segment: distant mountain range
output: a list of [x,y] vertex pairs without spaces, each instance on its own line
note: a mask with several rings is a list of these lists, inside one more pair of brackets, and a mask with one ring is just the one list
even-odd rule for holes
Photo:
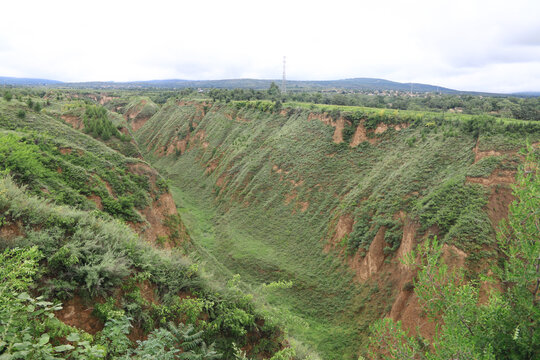
[[63,82],[54,80],[43,79],[27,78],[3,77],[0,76],[0,85],[27,86],[45,86],[63,84]]
[[[103,89],[142,88],[174,89],[191,88],[223,88],[230,89],[237,88],[261,90],[268,89],[271,83],[281,84],[281,80],[251,79],[198,80],[187,80],[177,79],[119,82],[63,82],[54,80],[27,78],[0,77],[0,85],[27,86],[48,86],[68,88],[99,88]],[[307,80],[303,81],[295,80],[288,80],[286,85],[288,90],[343,90],[402,91],[406,92],[410,91],[423,93],[432,92],[438,92],[448,94],[502,95],[484,92],[461,91],[433,85],[417,83],[403,83],[374,78],[353,78],[349,79],[318,81]],[[540,96],[540,92],[531,91],[511,94],[517,96]]]
[[[110,87],[123,88],[131,88],[135,87],[146,88],[180,89],[183,88],[222,88],[231,89],[235,88],[252,89],[260,90],[269,88],[272,81],[281,86],[281,80],[261,79],[234,79],[212,80],[180,80],[172,79],[170,80],[157,80],[126,82],[96,82],[64,83],[63,86],[76,87],[89,87],[106,88]],[[407,91],[422,92],[458,93],[461,91],[431,85],[415,83],[402,83],[390,81],[382,79],[368,78],[356,78],[351,79],[320,81],[315,81],[309,80],[305,81],[293,80],[288,80],[286,84],[288,90],[333,90],[337,89],[352,90]]]
[[512,95],[519,96],[536,97],[540,96],[540,91],[528,91],[524,92],[517,92],[512,94]]

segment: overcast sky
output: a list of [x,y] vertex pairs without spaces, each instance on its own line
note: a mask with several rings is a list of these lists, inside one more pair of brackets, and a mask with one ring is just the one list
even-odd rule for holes
[[403,82],[421,82],[463,90],[502,92],[540,90],[540,0],[462,0],[442,1],[430,0],[316,1],[279,0],[123,1],[110,0],[74,1],[41,0],[37,1],[3,1],[0,25],[0,76],[35,77],[69,81],[117,81],[167,79],[281,78],[283,56],[287,55],[287,78],[298,80],[321,80],[360,77],[374,77]]

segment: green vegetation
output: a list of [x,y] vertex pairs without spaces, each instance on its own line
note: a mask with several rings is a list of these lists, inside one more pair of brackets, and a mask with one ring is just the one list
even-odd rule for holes
[[[170,238],[184,246],[167,251],[157,250],[142,240],[124,221],[143,222],[140,212],[169,191],[166,181],[142,161],[125,157],[102,142],[88,136],[57,119],[63,112],[81,109],[78,102],[73,106],[51,102],[46,111],[30,112],[24,117],[17,117],[18,112],[29,105],[18,100],[0,101],[0,277],[0,354],[1,358],[68,359],[126,358],[147,359],[161,353],[164,359],[203,359],[234,358],[241,348],[249,348],[249,356],[263,354],[268,358],[281,349],[282,334],[274,323],[267,321],[248,296],[236,289],[235,285],[225,286],[213,283],[198,269],[199,265],[186,257],[185,252],[189,247],[185,234],[179,232],[183,221],[174,213],[165,218],[163,225],[172,230]],[[93,308],[89,321],[72,328],[60,310],[65,303],[82,314],[86,308]],[[88,120],[104,124],[111,115],[102,107],[84,105]],[[32,99],[34,109],[37,101]]]
[[29,191],[55,201],[60,204],[65,204],[88,210],[97,208],[95,203],[90,200],[89,196],[99,196],[103,206],[103,211],[113,216],[130,221],[142,221],[136,211],[148,205],[152,196],[158,196],[152,192],[147,178],[129,172],[127,168],[128,163],[125,159],[119,158],[114,159],[105,155],[100,156],[80,149],[67,148],[63,150],[63,144],[46,135],[39,135],[35,133],[28,133],[0,132],[0,170],[8,171],[18,183],[26,185]]
[[108,119],[107,115],[107,111],[105,108],[96,106],[88,105],[86,109],[84,116],[84,131],[90,134],[94,137],[103,139],[105,141],[109,140],[113,136],[120,138],[120,134],[118,130],[114,127],[113,123]]
[[[104,220],[90,213],[51,205],[38,198],[29,197],[7,177],[0,181],[0,202],[5,224],[21,222],[25,225],[24,235],[15,242],[20,248],[5,251],[1,258],[4,283],[1,289],[3,302],[7,301],[0,323],[7,335],[1,345],[7,353],[16,356],[19,351],[35,351],[53,353],[60,348],[59,337],[52,336],[58,326],[57,321],[47,320],[61,307],[43,299],[62,300],[71,299],[75,295],[90,299],[111,294],[110,300],[96,307],[95,314],[106,326],[88,343],[92,348],[103,349],[109,358],[125,355],[134,346],[126,336],[134,324],[162,336],[165,330],[178,337],[178,329],[168,323],[182,321],[193,326],[189,332],[196,328],[198,343],[186,347],[176,340],[178,347],[198,353],[215,354],[213,347],[205,345],[212,339],[221,353],[231,354],[233,342],[245,345],[245,335],[254,329],[261,320],[248,298],[232,290],[214,290],[200,277],[196,266],[179,253],[163,253],[140,241],[136,235],[124,225],[110,220]],[[141,287],[146,280],[155,287],[159,301],[151,303],[140,295]],[[152,344],[142,342],[135,352],[146,353],[148,346],[161,346],[172,350],[166,342],[156,344],[156,339]],[[46,297],[34,299],[27,295],[31,286],[39,286],[39,291]],[[266,324],[260,331],[270,335],[278,330]],[[196,297],[180,300],[177,294],[190,291]],[[38,310],[34,316],[26,310],[30,301]],[[22,332],[30,321],[36,325]],[[21,338],[29,344],[23,348],[19,343]],[[15,245],[4,241],[2,247]],[[72,344],[69,350],[76,351]],[[37,273],[38,262],[41,269]]]
[[7,91],[4,92],[3,96],[5,100],[9,102],[10,101],[12,100],[13,96],[11,92],[7,90]]
[[[429,296],[423,271],[415,283],[400,285],[397,256],[403,239],[409,239],[411,246],[436,234],[439,242],[427,241],[425,260],[441,269],[439,280],[446,285],[457,279],[443,296],[454,302],[447,314],[435,314],[450,324],[459,320],[460,308],[481,328],[494,330],[472,307],[482,277],[480,271],[496,265],[508,271],[496,274],[506,283],[519,284],[519,280],[507,274],[518,270],[502,266],[504,258],[523,259],[524,249],[517,251],[508,242],[496,242],[496,221],[504,215],[509,202],[509,182],[524,158],[517,152],[528,139],[533,144],[540,140],[540,124],[517,119],[513,111],[463,111],[469,115],[431,105],[438,101],[464,101],[464,110],[474,98],[437,96],[422,104],[421,96],[382,99],[364,94],[280,93],[276,85],[267,90],[213,90],[202,94],[188,89],[176,92],[158,90],[109,91],[11,88],[12,99],[0,98],[0,273],[7,280],[0,286],[0,331],[9,335],[0,341],[0,356],[8,354],[19,358],[355,359],[374,347],[369,338],[371,329],[396,350],[424,356],[428,349],[428,339],[410,339],[400,325],[388,321],[371,326],[390,312],[401,289]],[[494,297],[485,309],[487,313],[505,319],[502,330],[487,342],[473,336],[466,344],[470,354],[501,354],[506,345],[517,358],[531,353],[535,323],[526,323],[525,318],[536,319],[530,303],[521,302],[528,284],[511,287],[511,291]],[[442,246],[454,247],[468,254],[463,273],[455,276],[439,261]],[[92,308],[87,327],[71,327],[59,307]],[[460,342],[459,334],[451,330],[433,341],[448,342],[448,349]],[[519,236],[518,221],[512,217],[505,233],[508,239]],[[155,217],[166,206],[171,207],[171,193],[180,212]],[[151,246],[132,230],[156,232]],[[537,109],[533,100],[517,101],[519,111]],[[506,318],[498,310],[511,306],[520,311]],[[374,109],[367,99],[377,99],[381,103]],[[389,105],[405,98],[406,106]],[[500,348],[486,346],[491,341],[499,342]]]
[[[540,355],[540,344],[538,304],[540,300],[538,288],[540,252],[538,215],[540,188],[539,163],[531,148],[529,156],[520,171],[514,190],[516,201],[511,205],[509,219],[502,226],[498,238],[503,257],[501,263],[494,267],[494,277],[485,281],[484,287],[490,287],[487,300],[480,300],[480,283],[466,282],[462,269],[449,268],[442,258],[442,244],[435,238],[422,244],[417,253],[411,253],[407,264],[417,266],[420,271],[414,287],[423,307],[433,320],[442,319],[442,326],[431,342],[431,347],[427,339],[418,340],[410,337],[401,329],[401,324],[386,319],[373,326],[374,334],[371,341],[370,359],[443,359],[456,358],[479,359],[537,359]],[[492,284],[504,284],[508,287],[502,291]]]
[[507,96],[477,96],[466,94],[438,94],[433,92],[412,94],[408,92],[392,91],[346,91],[342,90],[326,91],[296,91],[292,88],[285,94],[281,94],[278,88],[271,85],[268,91],[248,89],[208,89],[208,96],[214,100],[225,101],[278,100],[282,102],[298,102],[330,105],[355,106],[374,108],[406,110],[418,110],[440,112],[444,112],[448,114],[470,114],[475,115],[488,114],[493,117],[514,118],[522,120],[540,120],[540,97],[528,97],[522,98]]
[[[393,262],[393,255],[400,246],[405,218],[416,219],[421,223],[420,232],[438,231],[444,241],[472,254],[467,260],[471,270],[490,260],[495,242],[493,223],[485,212],[489,193],[483,186],[466,182],[466,176],[488,176],[507,165],[505,161],[474,163],[474,149],[486,146],[491,150],[518,149],[527,137],[536,142],[540,135],[538,125],[509,119],[497,121],[494,117],[409,111],[387,110],[343,106],[285,103],[281,109],[273,102],[260,100],[210,104],[203,116],[200,111],[202,100],[181,106],[169,100],[135,135],[147,158],[169,179],[175,200],[182,209],[182,216],[202,256],[222,271],[219,266],[240,274],[247,290],[257,293],[259,284],[277,281],[292,281],[293,287],[263,296],[273,314],[286,324],[290,335],[316,350],[325,359],[355,358],[358,348],[366,344],[369,325],[388,312],[398,291],[391,286],[381,289],[370,281],[354,282],[352,273],[336,254],[344,249],[346,254],[366,254],[378,230],[384,231],[386,262]],[[363,124],[368,140],[352,148],[347,141],[337,145],[331,140],[335,129],[317,118],[342,119],[350,124],[343,137],[350,142],[358,125]],[[353,220],[352,231],[326,256],[324,248],[334,232],[339,217],[349,215]],[[184,140],[192,149],[182,154],[178,151],[166,156],[162,149]],[[374,133],[383,124],[388,130]],[[204,134],[204,139],[198,140],[197,134]]]
[[122,107],[122,111],[124,114],[128,114],[132,112],[136,112],[137,117],[145,118],[149,118],[155,114],[159,110],[159,106],[153,101],[148,97],[137,96],[130,99],[129,103]]
[[425,229],[435,225],[446,235],[443,240],[448,243],[455,241],[463,249],[470,253],[480,250],[482,245],[489,244],[493,239],[492,228],[489,218],[482,210],[487,203],[486,191],[481,185],[473,184],[467,184],[463,187],[464,179],[459,177],[450,179],[436,188],[429,194],[416,203],[415,211]]

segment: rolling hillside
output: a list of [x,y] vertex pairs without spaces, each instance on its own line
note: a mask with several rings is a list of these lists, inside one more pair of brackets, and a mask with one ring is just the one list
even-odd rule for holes
[[[260,90],[269,89],[271,82],[282,83],[280,79],[234,79],[212,80],[188,80],[174,79],[119,82],[64,82],[53,80],[0,77],[0,85],[55,86],[66,88],[77,88],[81,89],[94,88],[110,89],[114,88],[119,89],[139,88],[146,89],[150,88],[167,89],[199,88],[206,89],[210,88],[225,89],[253,89]],[[407,92],[412,90],[419,93],[430,92],[438,92],[447,94],[468,93],[466,92],[432,85],[416,83],[402,83],[376,78],[353,78],[349,79],[319,81],[313,80],[287,80],[287,87],[291,90],[332,90],[341,89],[350,90],[391,91],[402,91]]]

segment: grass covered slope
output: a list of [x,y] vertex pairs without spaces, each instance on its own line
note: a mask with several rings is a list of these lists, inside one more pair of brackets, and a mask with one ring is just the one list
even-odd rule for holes
[[[0,350],[5,355],[39,358],[56,355],[62,358],[117,358],[128,355],[138,358],[167,354],[171,355],[181,350],[210,359],[215,349],[228,357],[234,353],[233,341],[242,346],[248,344],[252,350],[261,338],[270,338],[260,352],[278,351],[279,345],[271,340],[279,335],[275,326],[265,325],[261,315],[256,314],[251,301],[232,286],[220,290],[211,286],[198,272],[197,267],[178,251],[168,252],[157,250],[142,240],[124,224],[65,206],[56,206],[36,197],[30,197],[9,178],[1,178],[0,183],[0,208],[4,217],[0,229],[0,246],[14,249],[4,251],[2,257],[2,271],[12,269],[2,277],[8,280],[0,288],[2,306],[0,328],[4,334]],[[27,306],[34,303],[36,312],[28,313]],[[24,266],[31,267],[21,272],[17,269]],[[36,299],[29,295],[36,293],[42,297]],[[22,230],[15,228],[13,224],[23,225]],[[86,345],[81,345],[79,339],[86,341]],[[254,330],[258,336],[250,335]],[[196,341],[188,346],[188,341]]]
[[[65,105],[52,103],[49,108],[38,111],[29,110],[26,104],[13,99],[9,102],[0,102],[0,170],[10,173],[19,185],[25,185],[30,192],[61,204],[69,205],[84,210],[96,210],[127,222],[147,239],[152,242],[161,242],[179,243],[186,237],[183,227],[164,225],[167,219],[171,225],[177,212],[165,181],[156,171],[143,161],[125,156],[109,147],[110,143],[99,137],[95,139],[67,123],[53,110]],[[102,109],[98,112],[107,120],[106,110],[95,105],[89,105],[86,110]]]
[[[0,279],[0,358],[67,358],[71,359],[122,358],[188,358],[199,359],[232,358],[243,348],[251,356],[269,358],[281,349],[281,331],[257,310],[251,298],[243,294],[234,283],[224,285],[207,279],[199,269],[199,264],[188,259],[189,239],[165,181],[152,167],[142,160],[125,156],[115,147],[117,143],[72,124],[62,118],[66,104],[73,103],[61,96],[47,100],[21,91],[14,99],[0,99]],[[73,100],[84,121],[86,115],[100,122],[124,121],[120,115],[108,112],[96,104],[80,104],[79,100]]]
[[473,277],[480,266],[495,257],[494,229],[512,198],[509,186],[521,157],[516,153],[528,137],[531,142],[538,142],[540,131],[537,125],[510,121],[498,123],[489,118],[472,116],[443,118],[438,114],[374,110],[348,107],[292,106],[263,102],[209,103],[169,101],[135,133],[135,137],[146,158],[169,178],[175,200],[184,210],[183,216],[194,239],[209,256],[243,278],[253,288],[272,281],[292,282],[292,287],[280,289],[264,296],[288,324],[291,334],[315,348],[326,359],[356,359],[367,338],[369,324],[386,314],[397,318],[409,314],[411,328],[426,321],[409,306],[407,282],[411,275],[402,271],[396,260],[429,233],[436,233],[445,243],[450,254],[463,260]]

